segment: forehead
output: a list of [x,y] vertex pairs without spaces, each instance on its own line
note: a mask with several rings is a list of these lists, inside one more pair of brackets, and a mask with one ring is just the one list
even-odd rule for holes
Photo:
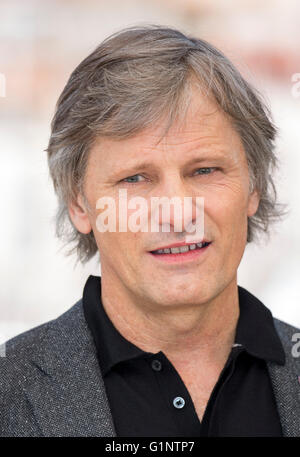
[[120,164],[125,161],[132,162],[143,159],[155,160],[155,156],[160,157],[162,152],[174,154],[178,152],[182,159],[191,157],[189,156],[196,150],[202,152],[213,150],[214,152],[225,153],[229,150],[241,150],[241,141],[229,118],[211,98],[201,95],[200,90],[194,90],[191,96],[188,108],[184,117],[174,122],[165,134],[168,117],[162,117],[158,123],[146,128],[135,136],[124,139],[103,138],[99,137],[95,142],[91,152],[106,163],[111,165],[115,169]]

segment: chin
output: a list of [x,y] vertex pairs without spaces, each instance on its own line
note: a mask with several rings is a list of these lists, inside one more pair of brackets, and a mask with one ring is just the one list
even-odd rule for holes
[[169,290],[165,292],[167,293],[162,293],[157,301],[162,304],[166,306],[173,306],[192,305],[201,302],[205,302],[205,298],[202,293],[198,290],[188,290],[190,291],[185,290],[175,291],[171,294]]

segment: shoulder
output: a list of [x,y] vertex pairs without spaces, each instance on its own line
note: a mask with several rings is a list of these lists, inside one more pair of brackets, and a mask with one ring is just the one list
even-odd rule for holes
[[[69,364],[70,360],[74,361],[72,366],[76,370],[76,354],[80,354],[84,348],[88,350],[92,347],[91,336],[88,331],[83,312],[82,301],[81,299],[66,312],[54,319],[16,336],[5,343],[0,359],[0,436],[42,436],[39,426],[32,411],[32,406],[28,398],[31,387],[38,384],[44,375],[51,376],[51,368],[55,372],[61,369],[62,377]],[[47,398],[47,392],[44,397]]]
[[82,299],[79,299],[72,307],[56,318],[22,333],[12,338],[5,343],[6,347],[6,357],[8,356],[12,357],[22,355],[26,356],[28,352],[29,347],[33,348],[41,343],[46,335],[51,331],[64,328],[65,327],[71,327],[75,323],[82,318]]
[[290,339],[295,333],[300,333],[300,328],[298,328],[294,326],[276,318],[273,318],[276,329],[282,338],[286,339]]
[[[0,394],[7,393],[9,389],[15,392],[18,387],[21,389],[24,384],[30,380],[34,358],[42,356],[44,351],[49,351],[49,341],[52,343],[54,352],[59,343],[61,335],[65,335],[71,328],[75,333],[77,327],[81,325],[84,319],[82,307],[82,298],[68,310],[58,317],[18,335],[7,341],[3,346],[2,357],[0,357],[0,371],[1,375],[0,388]],[[1,396],[0,401],[3,400],[3,396]]]
[[294,326],[276,318],[273,318],[275,327],[284,347],[286,352],[292,353],[293,352],[293,348],[295,344],[300,338],[300,329]]

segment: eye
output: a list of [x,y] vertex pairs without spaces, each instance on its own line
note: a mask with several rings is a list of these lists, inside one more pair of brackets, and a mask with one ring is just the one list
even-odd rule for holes
[[202,172],[198,174],[203,175],[213,174],[211,173],[217,169],[216,167],[207,167],[205,168],[200,168],[195,171],[197,172],[199,171]]
[[136,179],[140,176],[143,176],[139,174],[135,174],[137,175],[133,175],[128,177],[121,180],[121,182],[131,183],[135,183],[140,182]]

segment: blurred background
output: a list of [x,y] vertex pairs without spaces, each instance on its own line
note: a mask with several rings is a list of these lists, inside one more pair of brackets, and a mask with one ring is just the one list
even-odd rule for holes
[[53,218],[56,206],[56,199],[48,173],[45,149],[47,145],[55,103],[74,68],[107,36],[126,26],[156,23],[175,27],[209,41],[223,51],[238,67],[244,76],[260,90],[272,111],[275,122],[280,131],[276,147],[281,166],[276,176],[279,201],[289,204],[289,213],[282,222],[273,227],[271,240],[264,244],[247,246],[238,273],[239,284],[246,288],[264,302],[276,317],[300,328],[300,254],[299,237],[300,215],[300,87],[296,85],[300,78],[300,1],[294,0],[166,0],[0,0],[0,132],[1,170],[1,242],[0,337],[2,342],[19,333],[56,317],[72,306],[82,295],[83,287],[89,274],[101,275],[95,258],[84,267],[79,264],[75,267],[75,257],[65,257],[59,241],[55,238]]

